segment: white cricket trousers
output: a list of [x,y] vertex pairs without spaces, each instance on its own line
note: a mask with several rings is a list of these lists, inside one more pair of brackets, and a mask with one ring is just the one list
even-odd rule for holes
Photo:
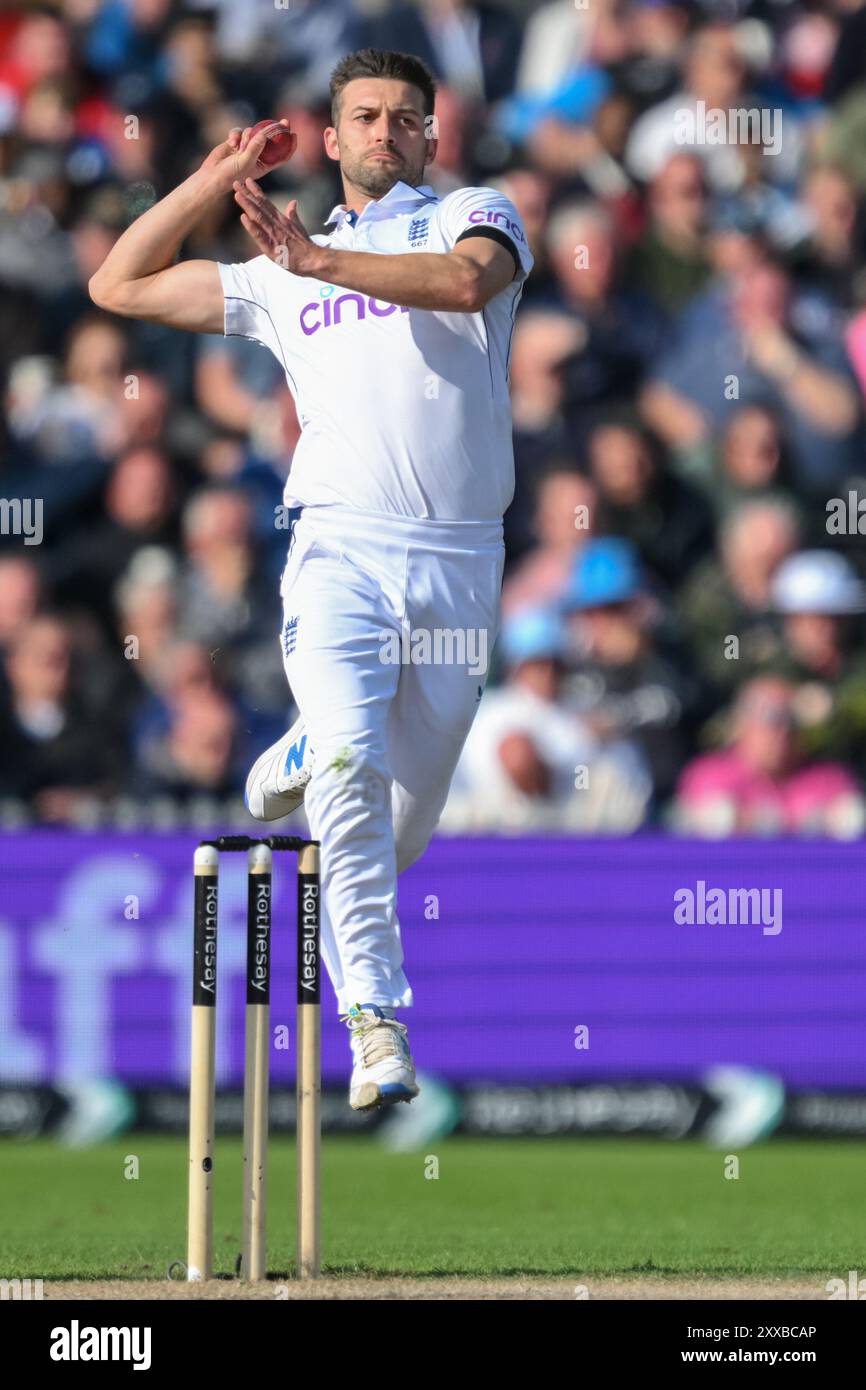
[[412,993],[406,976],[396,906],[398,874],[422,855],[444,807],[453,773],[480,700],[497,631],[504,555],[501,523],[451,523],[373,515],[338,506],[304,507],[295,525],[282,581],[284,666],[315,756],[305,804],[311,835],[322,843],[322,956],[343,1012],[355,1002],[395,1008],[412,1005]]

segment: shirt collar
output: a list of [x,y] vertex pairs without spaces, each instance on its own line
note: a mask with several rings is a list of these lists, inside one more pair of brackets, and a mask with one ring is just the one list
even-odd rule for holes
[[[362,212],[369,218],[375,218],[382,215],[387,216],[398,207],[437,200],[435,190],[429,185],[422,185],[416,188],[399,180],[383,197],[368,204]],[[326,225],[336,222],[338,231],[350,216],[344,205],[336,205],[326,220]],[[379,208],[384,208],[384,214],[379,213]]]

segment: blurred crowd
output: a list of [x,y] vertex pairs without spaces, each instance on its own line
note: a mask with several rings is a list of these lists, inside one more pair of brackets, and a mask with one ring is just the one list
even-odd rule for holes
[[[286,115],[299,136],[296,158],[265,181],[278,204],[296,196],[305,226],[317,232],[342,190],[322,147],[330,69],[346,52],[368,45],[417,53],[437,74],[439,156],[428,177],[440,195],[470,183],[499,186],[520,210],[536,260],[515,325],[511,362],[517,492],[507,518],[503,626],[487,688],[443,820],[445,830],[550,828],[612,834],[654,824],[703,835],[862,833],[866,776],[866,567],[858,529],[864,484],[866,361],[866,8],[851,0],[484,0],[91,0],[61,0],[0,10],[0,806],[45,822],[83,823],[130,801],[189,808],[237,802],[248,763],[289,724],[294,707],[281,669],[277,586],[288,538],[278,510],[299,427],[281,368],[247,339],[188,335],[98,312],[86,284],[126,225],[189,174],[232,127]],[[231,263],[257,254],[230,198],[190,235],[183,254]]]

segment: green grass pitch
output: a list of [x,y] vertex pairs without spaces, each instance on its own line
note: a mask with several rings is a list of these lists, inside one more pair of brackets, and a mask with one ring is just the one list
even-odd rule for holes
[[[772,1142],[741,1151],[739,1179],[724,1178],[725,1155],[697,1143],[633,1139],[453,1139],[432,1143],[426,1153],[388,1154],[373,1138],[325,1138],[323,1145],[323,1272],[331,1274],[504,1276],[511,1275],[819,1275],[823,1279],[866,1267],[866,1209],[863,1144],[855,1141]],[[182,1138],[132,1136],[87,1150],[67,1150],[49,1141],[2,1141],[0,1152],[0,1274],[4,1277],[165,1279],[170,1262],[185,1259],[186,1145]],[[217,1141],[215,1249],[217,1272],[232,1274],[241,1238],[241,1148],[237,1138]],[[288,1140],[272,1140],[269,1179],[269,1269],[279,1276],[290,1272],[294,1232],[294,1148]],[[134,1157],[138,1162],[138,1178],[124,1177]],[[439,1177],[427,1177],[434,1157]]]

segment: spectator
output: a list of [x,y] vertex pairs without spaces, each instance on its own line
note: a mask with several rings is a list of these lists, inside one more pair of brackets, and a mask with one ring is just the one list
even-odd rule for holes
[[34,562],[19,553],[0,557],[0,653],[5,652],[9,644],[25,626],[33,620],[40,604],[42,585],[39,570]]
[[645,183],[650,183],[673,155],[685,148],[693,148],[700,154],[710,186],[717,192],[734,190],[742,185],[746,174],[742,146],[738,143],[717,143],[690,138],[680,113],[687,112],[697,115],[700,102],[706,111],[722,111],[727,117],[728,111],[755,106],[747,90],[747,68],[733,26],[715,22],[698,30],[690,40],[686,57],[683,88],[645,112],[633,125],[626,151],[626,163],[631,173]]
[[681,0],[651,0],[651,3],[641,3],[626,12],[630,40],[628,53],[617,71],[618,84],[628,95],[634,106],[636,115],[661,103],[675,91],[679,83],[683,51],[690,25],[689,6]]
[[122,762],[111,728],[97,712],[86,709],[73,682],[71,641],[64,623],[46,613],[19,627],[11,637],[4,665],[5,688],[0,724],[4,754],[0,785],[6,796],[32,799],[37,812],[46,820],[71,821],[88,794],[103,793],[116,783]]
[[220,695],[199,693],[195,699],[184,699],[173,709],[168,733],[152,754],[151,765],[143,770],[138,779],[138,790],[148,795],[167,794],[185,800],[202,793],[226,797],[237,784],[237,772],[233,764],[238,720],[230,702]]
[[850,87],[861,84],[866,74],[866,9],[855,0],[851,5],[840,6],[840,23],[832,56],[822,91],[827,101],[836,102]]
[[588,445],[589,471],[598,493],[596,527],[598,534],[624,537],[635,545],[646,568],[671,589],[684,582],[712,544],[711,514],[701,494],[691,485],[678,479],[667,467],[657,440],[627,413],[606,417],[591,430]]
[[782,616],[784,646],[773,670],[798,686],[795,706],[801,733],[801,747],[811,756],[841,759],[862,773],[866,767],[866,661],[862,649],[862,627],[856,618],[866,610],[866,588],[844,557],[829,551],[804,551],[790,557],[778,569],[772,585],[772,605]]
[[519,45],[519,30],[513,16],[504,7],[471,0],[418,0],[417,4],[396,3],[381,16],[371,18],[364,23],[363,40],[365,45],[413,53],[429,65],[437,78],[467,98],[494,103],[509,95],[514,86]]
[[256,579],[255,558],[252,551],[250,526],[251,518],[249,503],[242,493],[232,488],[212,486],[195,493],[185,508],[183,519],[183,536],[187,559],[180,583],[180,627],[191,638],[213,643],[243,636],[253,618],[251,601]]
[[14,432],[29,446],[40,461],[71,466],[95,456],[106,459],[118,451],[123,441],[122,405],[126,350],[123,334],[108,316],[93,314],[79,321],[70,335],[65,362],[65,384],[54,386],[47,378],[40,393],[32,393],[28,410],[22,410],[13,419]]
[[860,423],[860,405],[842,343],[825,332],[827,324],[798,314],[788,278],[779,267],[765,261],[728,277],[694,302],[683,318],[676,341],[657,365],[641,398],[644,417],[672,447],[692,445],[726,423],[732,402],[769,405],[780,420],[790,444],[797,484],[806,492],[821,496],[854,466]]
[[584,833],[627,833],[641,824],[650,794],[650,781],[640,756],[629,742],[611,742],[602,746],[583,722],[558,702],[562,682],[565,635],[560,620],[544,609],[525,611],[505,623],[501,640],[502,654],[509,673],[505,686],[486,693],[462,754],[444,821],[446,829],[556,827]]
[[518,318],[513,338],[510,375],[515,467],[515,491],[513,501],[505,517],[505,533],[509,562],[519,559],[532,544],[531,515],[539,479],[553,456],[567,449],[567,435],[564,422],[564,363],[584,340],[580,324],[570,316],[550,311],[529,312]]
[[172,0],[148,0],[144,3],[120,3],[116,2],[95,6],[82,33],[88,62],[95,71],[115,76],[134,75],[145,92],[160,85],[165,73],[161,51],[172,7]]
[[121,190],[107,186],[91,193],[73,219],[68,233],[69,272],[64,281],[45,303],[46,331],[50,341],[64,340],[78,318],[92,313],[92,303],[85,287],[88,281],[105,259],[118,236],[127,224],[126,206]]
[[718,558],[711,558],[698,568],[680,595],[679,609],[685,630],[689,633],[700,674],[720,692],[727,692],[740,684],[761,665],[779,654],[779,636],[772,610],[772,580],[784,560],[794,552],[799,536],[795,513],[784,503],[752,502],[732,513],[721,528]]
[[72,72],[71,49],[68,32],[60,17],[43,12],[30,15],[21,15],[5,57],[0,60],[0,102],[8,113],[7,119],[12,120],[20,113],[28,95],[42,81],[62,77]]
[[243,99],[260,99],[267,105],[273,93],[288,76],[304,76],[310,101],[327,99],[330,71],[345,54],[369,41],[361,33],[354,0],[293,0],[290,6],[276,8],[271,0],[245,0],[241,6],[234,0],[195,0],[196,5],[216,12],[216,41],[222,60],[233,67],[233,85]]
[[147,685],[158,685],[161,664],[176,632],[178,604],[177,595],[177,566],[170,552],[147,545],[136,552],[115,590],[114,599],[118,623],[118,635],[125,649],[130,651],[129,664],[135,681]]
[[53,579],[63,590],[64,605],[78,606],[98,615],[106,631],[111,633],[114,623],[112,593],[137,551],[146,546],[176,544],[176,535],[171,516],[176,502],[171,463],[164,453],[152,447],[133,448],[120,457],[111,474],[105,492],[103,520],[74,532],[53,562]]
[[142,370],[131,374],[130,389],[124,392],[121,447],[131,448],[137,445],[158,445],[168,433],[169,394],[165,384],[157,375]]
[[834,54],[827,72],[826,87],[830,117],[822,133],[822,153],[828,160],[849,172],[861,193],[866,185],[866,164],[864,160],[863,133],[866,126],[866,103],[862,80],[864,60],[862,38],[866,21],[861,5],[853,0],[851,6],[841,6],[841,25]]
[[796,689],[779,678],[763,677],[749,682],[741,691],[733,711],[731,737],[725,750],[700,757],[686,767],[678,786],[674,820],[680,832],[716,838],[729,835],[820,834],[847,839],[862,835],[866,819],[863,797],[854,778],[841,764],[811,762],[803,758],[795,719]]
[[670,318],[676,317],[705,286],[712,272],[705,245],[707,191],[702,165],[695,156],[683,153],[671,157],[651,182],[647,194],[649,225],[632,250],[628,263],[627,282],[652,300],[660,311]]
[[[791,494],[780,429],[774,414],[761,405],[743,407],[734,414],[721,434],[718,446],[718,457],[710,456],[705,465],[703,455],[697,452],[690,457],[691,476],[707,495],[719,523],[750,501],[789,501]],[[680,454],[679,461],[681,472],[688,455]]]
[[567,180],[579,172],[583,184],[601,196],[622,194],[627,183],[612,153],[620,156],[624,126],[614,112],[623,106],[614,93],[613,73],[628,54],[630,43],[626,24],[619,6],[606,0],[590,7],[569,7],[564,0],[554,0],[529,19],[518,75],[518,94],[499,114],[499,126],[514,141],[527,149],[538,167],[557,178]]
[[33,144],[55,145],[62,149],[74,134],[74,90],[68,76],[44,77],[31,87],[22,105],[19,123],[20,134],[26,142]]
[[514,334],[511,365],[512,409],[516,436],[545,433],[550,441],[561,431],[563,422],[563,363],[584,344],[585,338],[580,324],[568,314],[546,310],[525,314],[519,319]]
[[583,67],[588,59],[594,30],[606,5],[577,7],[568,0],[548,0],[529,15],[523,38],[516,88],[522,93],[549,96],[560,89],[570,74]]
[[503,588],[502,606],[504,615],[514,614],[523,609],[541,609],[557,606],[572,570],[576,551],[590,537],[594,525],[595,491],[591,484],[562,458],[552,462],[538,484],[534,520],[535,545],[508,577]]
[[212,26],[205,17],[189,16],[177,20],[168,33],[161,54],[161,66],[165,74],[165,89],[177,104],[179,118],[194,129],[195,118],[203,116],[223,95],[217,73],[217,55]]
[[[524,100],[516,114],[529,124],[529,147],[542,168],[566,178],[577,169],[585,185],[601,199],[626,195],[630,185],[622,167],[628,134],[636,116],[673,92],[679,75],[679,53],[688,23],[687,9],[680,3],[664,3],[631,7],[607,3],[585,8],[568,23],[564,5],[549,7],[537,16],[538,39],[544,27],[553,35],[552,17],[558,10],[563,39],[557,51],[547,54],[547,64],[570,64],[548,94]],[[533,55],[527,48],[527,69],[533,57],[539,73],[543,71],[537,46]],[[527,45],[534,25],[529,23]]]
[[696,693],[684,675],[657,653],[651,630],[650,612],[639,574],[636,552],[628,542],[616,539],[596,539],[579,550],[561,605],[569,620],[575,651],[563,699],[601,741],[631,739],[642,753],[649,768],[655,797],[662,800],[671,792],[682,760],[689,718]]
[[659,315],[641,294],[620,289],[617,278],[619,251],[613,219],[600,205],[588,201],[566,203],[553,214],[548,231],[549,256],[558,283],[557,309],[571,315],[580,328],[584,341],[566,367],[566,407],[570,426],[579,433],[588,407],[628,402],[662,341],[662,325]]
[[853,308],[854,286],[859,254],[858,199],[852,180],[841,170],[825,164],[811,171],[803,184],[802,199],[809,223],[809,233],[790,255],[789,266],[799,288],[816,290],[823,298],[843,309]]
[[147,684],[142,683],[131,724],[131,748],[134,766],[142,779],[159,778],[165,765],[165,747],[178,709],[185,704],[192,708],[198,700],[224,694],[217,679],[216,666],[207,649],[197,644],[170,639],[145,670]]
[[251,503],[241,491],[228,487],[212,486],[195,493],[184,510],[183,527],[186,561],[180,576],[178,630],[183,637],[218,651],[225,680],[252,709],[261,709],[285,718],[290,704],[284,675],[279,644],[275,637],[279,627],[277,586],[271,584],[268,570],[253,546]]

